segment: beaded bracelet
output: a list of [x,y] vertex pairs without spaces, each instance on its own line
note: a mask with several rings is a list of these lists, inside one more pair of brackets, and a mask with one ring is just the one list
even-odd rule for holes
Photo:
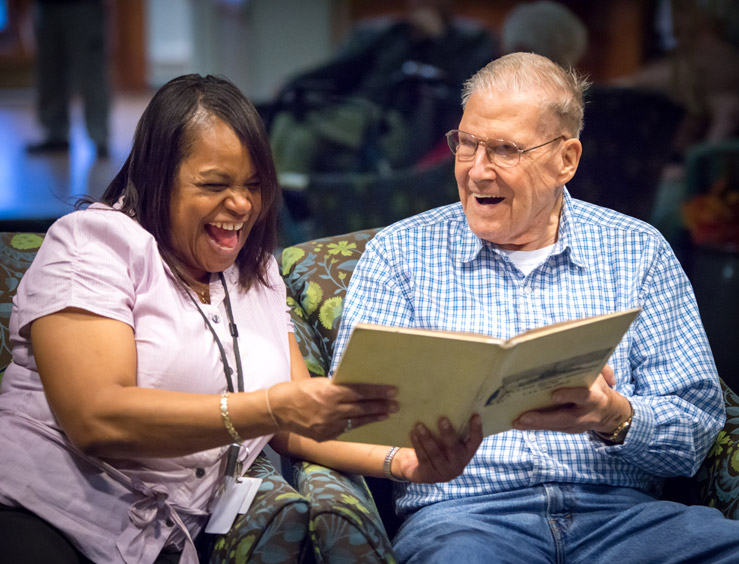
[[231,438],[234,442],[243,443],[244,441],[237,432],[231,420],[228,409],[228,400],[229,392],[226,391],[221,394],[220,403],[220,412],[223,423]]

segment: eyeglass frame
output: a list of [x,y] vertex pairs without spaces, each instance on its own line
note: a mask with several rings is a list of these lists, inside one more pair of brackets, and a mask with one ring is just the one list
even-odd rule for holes
[[[506,168],[515,168],[519,163],[523,154],[545,146],[555,142],[561,139],[568,139],[562,134],[544,143],[525,149],[521,149],[515,142],[503,139],[491,139],[483,138],[462,130],[452,129],[445,134],[449,148],[453,155],[463,161],[473,160],[481,143],[485,146],[485,152],[488,162]],[[515,164],[510,165],[502,164],[496,161],[494,153],[492,156],[489,149],[491,141],[497,141],[501,144],[506,144],[511,145],[516,148],[518,154],[518,158]],[[456,150],[452,146],[452,135],[462,133],[470,136],[475,142],[475,150],[469,158],[459,157]]]

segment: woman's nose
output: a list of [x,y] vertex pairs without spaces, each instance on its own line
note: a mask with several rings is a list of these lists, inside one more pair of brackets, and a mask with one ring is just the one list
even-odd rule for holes
[[251,192],[247,189],[241,188],[230,188],[225,202],[226,208],[235,213],[242,214],[248,213],[253,207],[251,196]]

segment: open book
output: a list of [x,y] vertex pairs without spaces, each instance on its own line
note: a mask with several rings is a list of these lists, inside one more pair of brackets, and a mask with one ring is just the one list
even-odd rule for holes
[[505,341],[478,334],[359,324],[354,328],[333,378],[337,384],[358,383],[392,384],[397,387],[400,410],[385,420],[359,427],[341,435],[338,440],[387,445],[411,446],[410,431],[419,420],[436,434],[438,418],[446,415],[460,434],[465,434],[472,413],[479,413],[483,422],[483,431],[485,436],[510,429],[515,418],[525,411],[552,406],[551,391],[565,387],[590,387],[640,310],[635,309],[558,323],[527,331]]

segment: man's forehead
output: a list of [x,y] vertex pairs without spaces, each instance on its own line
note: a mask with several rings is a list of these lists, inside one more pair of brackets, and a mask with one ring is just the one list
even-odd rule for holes
[[464,129],[463,125],[474,123],[479,126],[488,125],[493,126],[497,125],[502,126],[507,124],[539,130],[548,129],[557,124],[551,122],[557,120],[546,111],[545,94],[538,90],[510,92],[488,88],[483,88],[476,91],[469,97],[460,122],[460,129]]

